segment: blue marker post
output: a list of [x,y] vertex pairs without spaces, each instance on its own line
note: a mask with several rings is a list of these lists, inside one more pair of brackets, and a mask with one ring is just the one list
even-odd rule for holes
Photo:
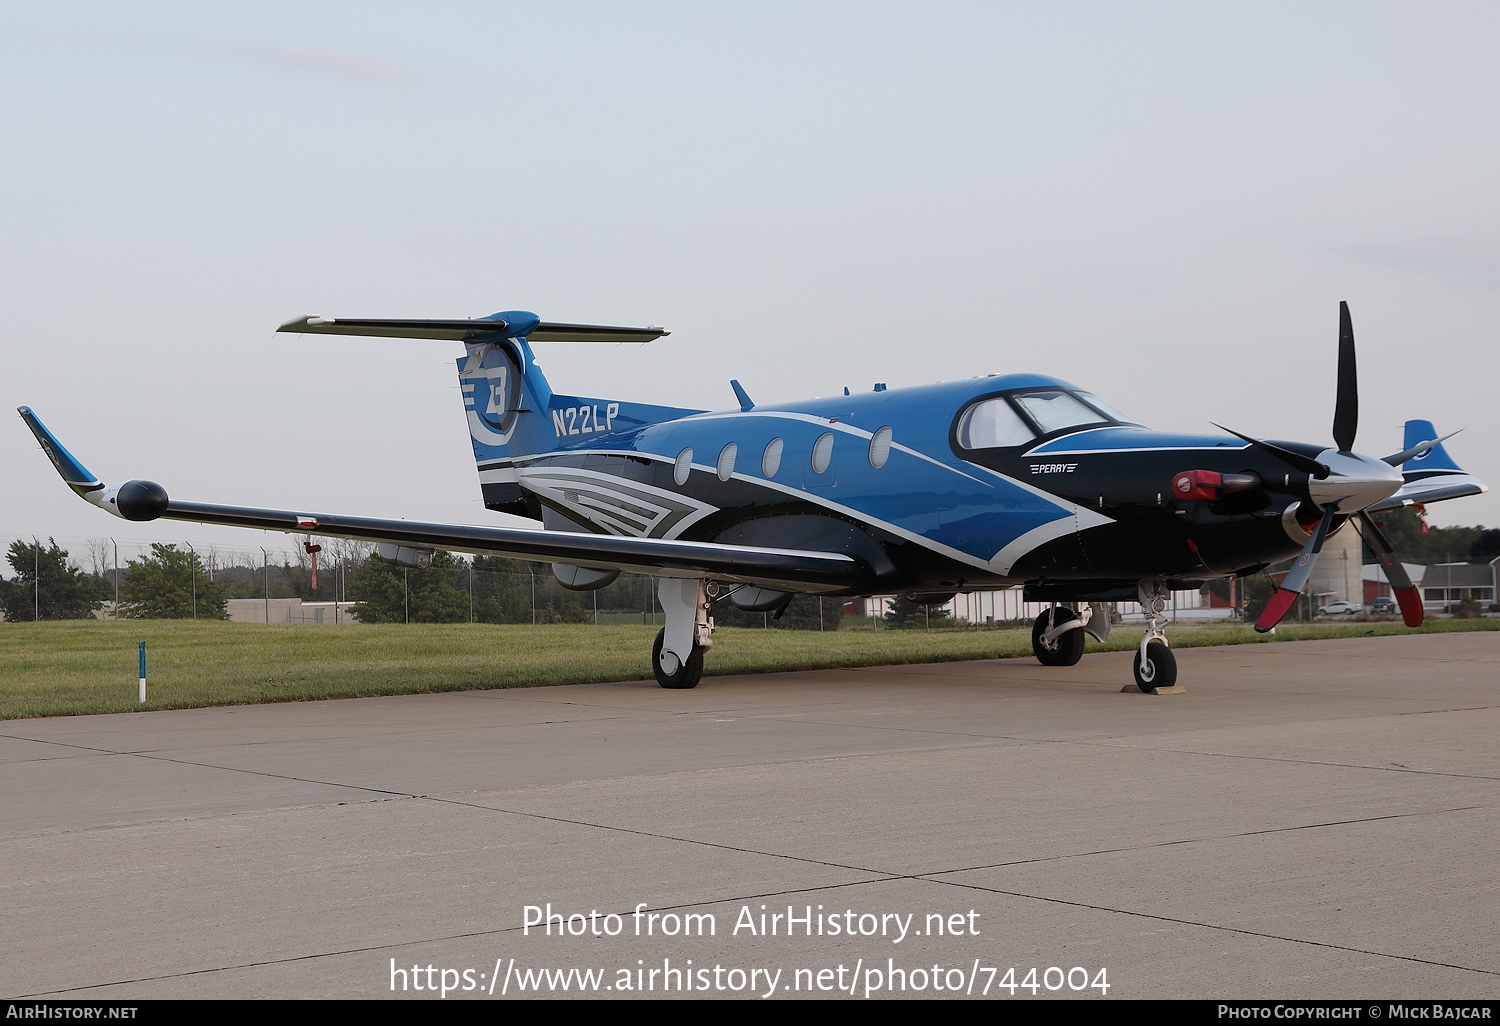
[[139,703],[144,704],[146,700],[146,643],[143,641],[139,643]]

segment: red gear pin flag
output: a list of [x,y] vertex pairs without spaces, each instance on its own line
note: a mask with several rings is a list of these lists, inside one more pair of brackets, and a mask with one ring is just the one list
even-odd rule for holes
[[315,545],[311,543],[310,535],[304,543],[304,547],[306,551],[311,557],[311,588],[317,591],[317,555],[322,549],[322,545]]

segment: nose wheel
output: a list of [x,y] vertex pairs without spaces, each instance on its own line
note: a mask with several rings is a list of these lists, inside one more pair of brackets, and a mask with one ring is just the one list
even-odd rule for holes
[[1174,654],[1163,640],[1151,639],[1137,651],[1134,661],[1134,674],[1136,685],[1143,693],[1155,694],[1158,688],[1168,688],[1175,685],[1177,674],[1177,667]]
[[1142,693],[1155,694],[1175,687],[1177,676],[1176,657],[1169,648],[1164,629],[1167,622],[1166,605],[1169,594],[1166,584],[1161,581],[1140,581],[1138,591],[1140,602],[1147,617],[1147,629],[1135,655],[1133,667],[1136,688]]

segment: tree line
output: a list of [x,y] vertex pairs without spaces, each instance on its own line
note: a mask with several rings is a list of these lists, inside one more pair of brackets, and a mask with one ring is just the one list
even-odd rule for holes
[[[351,617],[366,623],[587,623],[604,614],[617,622],[623,613],[642,622],[659,622],[653,579],[632,574],[590,594],[565,590],[546,564],[483,555],[470,559],[439,550],[425,569],[386,564],[366,544],[337,549],[334,562],[323,561],[315,589],[310,558],[299,552],[277,565],[206,565],[196,552],[172,544],[152,543],[149,552],[126,562],[117,575],[101,549],[90,553],[94,572],[83,569],[51,538],[47,543],[15,541],[6,555],[15,577],[0,581],[0,609],[8,622],[87,618],[113,601],[118,588],[119,617],[155,619],[226,619],[228,598],[299,598],[309,601],[352,601]],[[842,618],[843,599],[798,596],[780,614],[743,612],[724,602],[714,612],[722,625],[780,629],[835,630]],[[903,626],[925,614],[899,602],[886,626]],[[934,622],[947,622],[942,614],[933,613]]]

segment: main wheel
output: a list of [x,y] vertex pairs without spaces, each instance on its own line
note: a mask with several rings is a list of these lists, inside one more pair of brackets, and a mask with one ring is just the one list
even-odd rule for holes
[[1071,666],[1079,662],[1084,651],[1086,637],[1082,628],[1071,629],[1058,636],[1049,646],[1040,639],[1054,625],[1079,618],[1076,612],[1066,607],[1056,607],[1049,613],[1043,613],[1037,618],[1032,631],[1033,650],[1040,663],[1047,666]]
[[653,645],[652,660],[654,674],[660,686],[669,689],[691,689],[699,683],[702,675],[704,651],[701,647],[695,646],[689,659],[684,663],[679,664],[674,672],[669,674],[662,668],[662,657],[665,632],[664,627],[656,637]]
[[1166,688],[1174,685],[1177,677],[1177,668],[1174,655],[1164,642],[1153,640],[1146,645],[1146,658],[1143,662],[1139,648],[1134,659],[1134,671],[1135,681],[1140,690],[1146,693],[1154,694],[1158,688]]

